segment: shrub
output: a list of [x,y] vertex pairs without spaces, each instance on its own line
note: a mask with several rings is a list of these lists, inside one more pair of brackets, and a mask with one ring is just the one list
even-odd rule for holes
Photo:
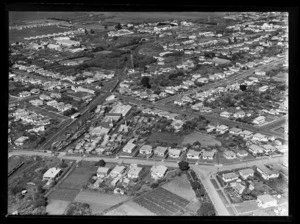
[[198,215],[201,216],[215,216],[215,210],[212,204],[210,203],[206,203],[208,202],[204,203],[203,203],[197,212]]
[[150,187],[153,189],[159,186],[159,185],[160,184],[155,182],[151,184]]
[[38,195],[38,196],[33,203],[34,208],[41,207],[41,206],[45,206],[47,205],[47,201],[45,197],[40,195]]

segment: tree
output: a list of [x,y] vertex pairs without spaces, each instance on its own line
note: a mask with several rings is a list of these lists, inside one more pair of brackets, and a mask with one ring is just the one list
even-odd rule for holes
[[245,91],[247,89],[247,85],[240,85],[240,90]]
[[148,88],[151,88],[151,85],[149,83],[149,77],[145,76],[141,79],[141,85]]
[[204,202],[201,206],[199,210],[197,212],[198,215],[201,216],[215,216],[215,210],[212,204],[210,203]]
[[46,197],[42,196],[43,195],[38,195],[38,198],[37,196],[33,204],[34,205],[34,209],[35,208],[43,206],[46,206],[47,204],[47,202]]
[[122,27],[120,23],[119,23],[114,27],[118,30],[122,29]]
[[68,164],[64,162],[66,161],[62,159],[60,164],[60,168],[65,168],[69,165]]
[[106,164],[106,162],[102,159],[100,160],[99,161],[95,163],[95,167],[96,166],[104,167]]
[[95,34],[95,32],[92,28],[90,31],[90,34]]
[[185,171],[189,170],[190,166],[189,168],[189,163],[185,161],[180,161],[178,164],[181,171]]
[[104,29],[107,29],[108,28],[106,24],[104,27]]

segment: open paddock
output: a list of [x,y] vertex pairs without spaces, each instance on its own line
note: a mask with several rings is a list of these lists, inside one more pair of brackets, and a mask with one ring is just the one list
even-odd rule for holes
[[200,142],[202,146],[213,146],[217,145],[221,146],[221,142],[217,141],[214,137],[206,134],[203,134],[199,132],[195,132],[190,134],[186,136],[185,136],[183,141],[182,144],[192,144],[197,141],[199,141]]

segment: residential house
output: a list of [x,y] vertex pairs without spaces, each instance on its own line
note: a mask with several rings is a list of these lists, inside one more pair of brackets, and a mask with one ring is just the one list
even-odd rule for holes
[[43,101],[36,99],[35,100],[31,100],[29,101],[32,105],[37,106],[43,105]]
[[244,139],[248,139],[252,138],[253,134],[253,132],[247,130],[243,130],[240,134],[240,137],[241,135]]
[[232,113],[225,111],[224,111],[220,113],[221,118],[222,117],[229,118],[230,117]]
[[244,111],[239,111],[235,113],[234,112],[233,117],[238,118],[244,118],[246,114],[245,113]]
[[22,136],[20,137],[14,141],[14,143],[16,146],[20,146],[23,145],[26,140],[30,138],[26,136]]
[[277,200],[273,197],[268,194],[264,194],[266,195],[259,195],[257,196],[257,200],[256,200],[259,207],[263,208],[267,208],[277,206]]
[[274,178],[278,178],[279,176],[279,172],[274,170],[272,170],[268,168],[264,165],[257,165],[257,170],[265,180],[268,180]]
[[224,157],[227,159],[236,159],[236,153],[232,151],[228,150],[227,150],[223,152]]
[[220,125],[216,127],[216,131],[220,133],[221,134],[222,134],[229,130],[228,126],[224,125]]
[[255,155],[260,154],[264,152],[264,149],[261,147],[257,145],[253,144],[249,146],[249,151],[253,154]]
[[111,186],[115,187],[120,180],[121,180],[122,176],[118,175],[120,176],[115,176],[111,183]]
[[153,151],[152,146],[150,145],[144,145],[139,149],[139,153],[143,155],[151,155]]
[[31,92],[33,94],[39,94],[40,93],[40,89],[31,89],[30,93]]
[[245,180],[250,176],[254,176],[254,170],[250,168],[246,168],[246,169],[239,170],[239,173],[241,177]]
[[235,173],[231,172],[230,173],[226,173],[222,174],[222,179],[226,182],[230,182],[238,179],[239,177],[239,175]]
[[240,183],[236,182],[231,182],[230,185],[237,193],[241,195],[245,189],[246,187]]
[[215,126],[208,124],[206,128],[207,128],[207,131],[208,133],[213,131],[217,128]]
[[192,150],[190,149],[187,154],[187,159],[197,159],[198,160],[200,156],[201,153],[198,151]]
[[175,149],[171,148],[169,149],[168,150],[168,155],[172,158],[179,158],[181,154],[181,150],[179,149]]
[[53,167],[49,169],[43,174],[43,181],[45,180],[49,181],[53,181],[61,174],[62,170],[58,168],[54,167]]
[[31,96],[31,93],[27,91],[24,91],[18,94],[20,95],[18,96],[22,97],[26,97]]
[[266,84],[265,86],[263,86],[259,88],[258,89],[259,92],[264,92],[269,88]]
[[242,131],[242,129],[238,128],[231,128],[230,130],[229,128],[229,133],[235,135],[239,135]]
[[155,150],[154,148],[154,154],[158,156],[163,157],[165,156],[168,150],[168,147],[164,147],[158,146],[158,148],[157,146]]
[[109,172],[110,169],[107,167],[98,167],[97,172],[97,178],[103,178],[107,176]]
[[267,136],[264,135],[259,133],[257,133],[253,135],[252,140],[263,142],[267,142],[268,140]]
[[116,176],[121,176],[124,172],[126,168],[125,166],[121,166],[117,165],[118,166],[115,166],[113,170],[110,172],[110,176],[113,178],[118,177]]
[[256,118],[252,121],[254,125],[255,124],[260,125],[264,123],[265,121],[265,116],[260,116]]
[[238,150],[237,155],[237,156],[243,158],[241,157],[245,157],[248,156],[248,152],[245,150]]
[[129,171],[127,173],[128,178],[134,179],[132,178],[138,178],[141,171],[142,171],[143,167],[139,167],[135,164],[131,164],[130,167]]
[[131,154],[136,147],[136,144],[132,143],[136,140],[135,139],[131,139],[131,140],[127,142],[127,143],[123,148],[122,150],[123,152]]
[[213,160],[214,158],[214,156],[217,150],[216,149],[212,149],[214,150],[208,151],[202,150],[201,155],[202,153],[202,159],[207,160]]
[[158,179],[163,178],[168,170],[168,168],[166,166],[162,165],[153,165],[151,168],[151,177],[155,179]]
[[276,151],[276,148],[273,146],[269,144],[265,144],[267,145],[262,145],[262,147],[264,150],[267,155],[269,152],[273,152]]

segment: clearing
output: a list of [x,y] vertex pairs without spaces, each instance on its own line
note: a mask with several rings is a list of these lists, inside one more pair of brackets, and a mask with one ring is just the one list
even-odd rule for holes
[[183,138],[184,137],[168,133],[153,132],[148,139],[150,142],[154,142],[158,141],[160,142],[175,143],[180,144],[182,142]]
[[186,176],[186,174],[182,174],[181,176],[178,176],[174,178],[175,179],[165,184],[161,187],[185,199],[189,201],[193,201],[197,200],[193,189],[192,189]]
[[60,200],[49,200],[48,204],[46,208],[47,213],[50,215],[63,215],[66,209],[70,203],[71,202]]
[[185,136],[183,141],[182,144],[192,144],[197,141],[199,141],[200,142],[202,146],[213,146],[217,145],[221,146],[221,142],[217,141],[214,137],[209,135],[203,134],[199,132],[195,132],[190,134],[186,136]]
[[111,207],[124,201],[128,199],[128,197],[127,196],[112,194],[107,194],[94,191],[90,191],[86,190],[88,191],[83,191],[81,192],[75,197],[74,202],[86,203],[89,204],[91,209],[94,214],[100,213],[106,209]]

